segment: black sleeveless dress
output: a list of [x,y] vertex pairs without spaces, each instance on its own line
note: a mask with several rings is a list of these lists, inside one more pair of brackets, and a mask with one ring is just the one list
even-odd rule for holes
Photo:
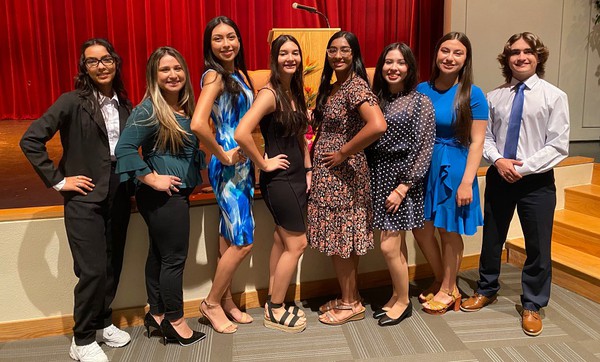
[[[307,187],[306,180],[306,172],[304,166],[304,158],[299,139],[297,135],[284,136],[285,132],[282,126],[275,118],[275,111],[263,118],[260,122],[260,127],[265,143],[265,151],[269,158],[285,153],[290,164],[289,169],[270,172],[260,171],[260,189],[266,204],[273,216],[274,222],[279,226],[289,231],[306,232]],[[291,112],[289,116],[295,116]]]

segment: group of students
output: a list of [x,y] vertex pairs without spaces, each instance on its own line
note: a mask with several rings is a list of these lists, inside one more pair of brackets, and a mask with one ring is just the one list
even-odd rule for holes
[[[528,257],[523,272],[523,307],[533,319],[548,302],[550,285],[549,243],[555,199],[552,169],[566,154],[568,147],[568,111],[565,94],[537,76],[542,76],[548,49],[531,33],[516,34],[507,43],[499,59],[507,82],[487,96],[472,83],[472,48],[465,33],[449,32],[437,42],[430,81],[419,84],[415,56],[404,42],[387,45],[378,59],[371,90],[356,35],[340,30],[329,39],[315,109],[309,112],[304,97],[302,51],[295,37],[282,34],[271,43],[269,83],[255,92],[244,61],[244,48],[239,29],[231,19],[220,15],[207,23],[203,39],[205,67],[200,96],[195,100],[186,60],[173,47],[160,47],[151,54],[146,67],[147,90],[142,101],[132,112],[121,78],[121,60],[109,42],[94,38],[83,44],[75,91],[64,94],[27,131],[20,142],[24,152],[46,185],[62,192],[65,199],[65,224],[79,282],[75,288],[74,333],[69,356],[80,361],[106,361],[106,356],[96,341],[96,330],[101,329],[103,342],[115,348],[128,344],[131,336],[111,324],[111,304],[118,284],[129,217],[129,198],[134,192],[139,211],[148,226],[149,248],[145,271],[149,310],[143,321],[149,338],[153,327],[168,341],[190,346],[206,336],[190,328],[184,318],[182,280],[189,242],[189,195],[201,183],[200,170],[205,167],[205,154],[198,149],[200,141],[212,155],[208,164],[209,178],[220,212],[219,259],[210,292],[201,303],[200,312],[218,333],[236,333],[239,324],[252,323],[252,317],[238,308],[232,300],[230,286],[233,274],[252,248],[254,237],[254,166],[260,169],[260,190],[276,224],[269,262],[269,286],[263,321],[266,327],[296,333],[306,329],[306,315],[298,306],[283,304],[287,289],[308,244],[331,257],[342,295],[319,307],[321,323],[336,325],[365,318],[365,311],[357,284],[359,256],[374,248],[373,228],[381,230],[381,248],[392,277],[393,293],[388,302],[372,314],[381,326],[395,325],[411,315],[405,231],[411,229],[435,276],[434,283],[419,296],[424,312],[441,315],[449,309],[475,311],[494,301],[497,292],[501,250],[516,204],[525,234]],[[471,235],[483,224],[476,173],[485,148],[485,157],[494,163],[487,175],[484,234],[478,291],[462,304],[456,281],[463,250],[462,234]],[[506,136],[517,82],[540,99],[522,102],[523,119],[521,136]],[[44,144],[59,130],[64,153],[58,168],[49,158]],[[258,125],[265,141],[264,155],[259,152],[251,134]],[[304,135],[310,123],[318,136],[309,151]],[[505,152],[511,142],[517,147],[512,155]],[[441,238],[441,245],[434,235],[436,228]]]

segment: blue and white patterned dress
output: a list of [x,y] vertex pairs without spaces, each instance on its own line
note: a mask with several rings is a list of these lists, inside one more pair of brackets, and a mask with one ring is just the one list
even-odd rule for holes
[[[215,194],[216,200],[220,210],[220,234],[234,245],[240,246],[252,244],[255,225],[252,210],[255,178],[253,166],[250,160],[230,166],[225,166],[213,155],[210,160],[208,167],[209,180]],[[253,99],[253,93],[238,73],[234,73],[231,77],[241,85],[242,89],[235,102],[235,96],[225,91],[216,99],[212,107],[211,116],[216,129],[216,141],[226,152],[238,146],[234,138],[234,132],[241,119],[251,106]],[[215,70],[207,70],[202,77],[202,83],[206,74]]]

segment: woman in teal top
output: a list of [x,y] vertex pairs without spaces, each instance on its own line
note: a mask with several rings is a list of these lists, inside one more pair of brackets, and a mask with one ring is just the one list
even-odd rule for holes
[[[464,246],[461,234],[472,235],[483,222],[476,173],[481,160],[488,116],[487,102],[482,90],[472,84],[472,54],[470,41],[465,34],[458,32],[451,32],[442,37],[436,45],[432,73],[430,81],[418,85],[416,89],[430,98],[434,106],[436,123],[436,136],[430,168],[426,177],[424,202],[425,224],[424,229],[413,229],[413,233],[434,273],[435,281],[433,285],[419,296],[425,311],[432,314],[442,314],[451,308],[458,311],[461,297],[456,285],[457,273],[461,263]],[[436,227],[441,238],[441,251],[434,234]]]
[[[198,140],[190,130],[190,118],[194,109],[194,99],[193,90],[189,82],[189,73],[186,62],[178,51],[169,47],[162,47],[154,51],[148,60],[146,73],[147,89],[142,103],[134,109],[120,138],[116,148],[117,165],[116,172],[120,174],[122,180],[137,178],[136,200],[138,208],[148,227],[150,243],[145,271],[149,310],[145,317],[144,324],[150,338],[150,327],[160,330],[166,342],[177,342],[183,346],[198,342],[205,337],[204,333],[192,330],[184,320],[182,280],[189,242],[189,196],[197,184],[201,183],[200,171],[205,156],[198,148]],[[142,158],[137,152],[142,147]]]

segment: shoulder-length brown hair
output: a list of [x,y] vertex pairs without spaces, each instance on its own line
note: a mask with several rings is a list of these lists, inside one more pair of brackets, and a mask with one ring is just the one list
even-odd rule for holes
[[373,91],[378,98],[381,109],[384,109],[392,95],[389,89],[389,86],[382,73],[383,67],[385,63],[385,59],[388,53],[393,50],[398,50],[402,55],[407,66],[407,75],[403,82],[404,92],[407,93],[413,90],[417,86],[418,75],[417,62],[411,49],[405,43],[397,42],[388,45],[383,50],[377,62],[374,74],[373,83]]

